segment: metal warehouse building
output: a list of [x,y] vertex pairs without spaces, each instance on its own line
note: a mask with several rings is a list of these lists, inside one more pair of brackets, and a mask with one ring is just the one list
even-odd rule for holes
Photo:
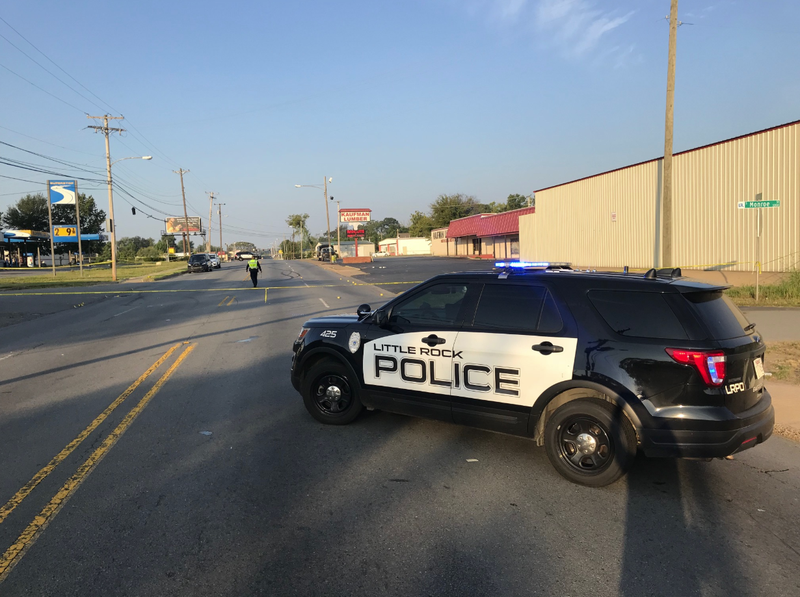
[[[658,231],[661,225],[662,157],[541,190],[535,192],[536,213],[520,217],[520,257],[527,260],[568,261],[580,266],[649,268],[654,266],[752,271],[760,260],[763,271],[784,271],[800,265],[800,120],[790,123],[675,154],[673,164],[673,251],[675,263],[662,263]],[[758,200],[781,202],[779,207],[759,209],[741,208],[739,203]],[[760,240],[758,236],[759,211],[762,219]]]

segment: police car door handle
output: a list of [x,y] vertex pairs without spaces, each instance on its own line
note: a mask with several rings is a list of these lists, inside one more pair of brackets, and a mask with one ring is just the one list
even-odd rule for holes
[[563,352],[563,346],[554,345],[550,342],[546,341],[532,346],[532,350],[542,353],[544,355],[548,355],[552,353],[558,353]]
[[431,347],[438,345],[443,344],[447,341],[443,338],[440,338],[433,334],[432,334],[422,339],[422,342],[427,344]]

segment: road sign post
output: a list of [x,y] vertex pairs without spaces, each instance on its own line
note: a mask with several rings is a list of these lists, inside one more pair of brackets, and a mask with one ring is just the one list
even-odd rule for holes
[[763,200],[763,193],[756,193],[754,201],[739,201],[737,204],[738,209],[757,209],[756,242],[757,258],[755,263],[756,267],[755,301],[758,302],[759,298],[759,277],[761,272],[762,234],[762,209],[767,208],[776,208],[780,207],[780,200]]

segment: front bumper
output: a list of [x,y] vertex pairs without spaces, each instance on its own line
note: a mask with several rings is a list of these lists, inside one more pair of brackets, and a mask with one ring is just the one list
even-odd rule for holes
[[774,411],[769,394],[765,391],[764,396],[757,407],[751,410],[756,411],[752,416],[737,417],[734,421],[723,421],[672,420],[656,428],[643,428],[639,430],[641,449],[647,457],[668,457],[707,458],[724,457],[755,446],[767,440],[772,434],[775,420]]

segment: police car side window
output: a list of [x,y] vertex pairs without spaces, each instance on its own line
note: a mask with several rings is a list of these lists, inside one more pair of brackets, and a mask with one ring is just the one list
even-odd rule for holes
[[467,292],[467,284],[463,283],[434,284],[407,300],[399,304],[392,309],[389,324],[453,324],[457,321],[458,315]]
[[563,326],[562,320],[552,296],[545,288],[531,285],[486,284],[482,292],[473,323],[474,327],[523,332],[558,332]]
[[622,336],[678,340],[684,340],[688,338],[686,331],[662,294],[654,292],[593,290],[588,293],[592,303],[611,329]]

